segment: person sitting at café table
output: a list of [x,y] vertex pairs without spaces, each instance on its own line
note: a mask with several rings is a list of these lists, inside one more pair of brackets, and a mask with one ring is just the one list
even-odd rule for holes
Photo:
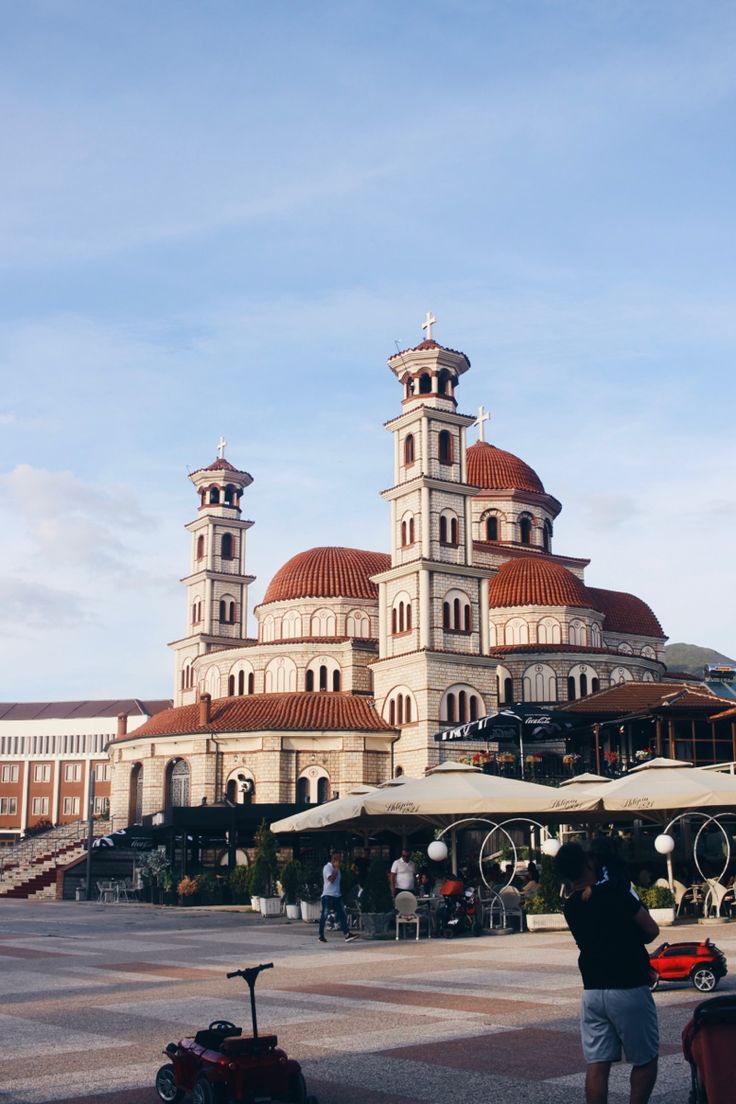
[[423,871],[418,875],[416,891],[418,897],[431,897],[433,894],[433,890],[432,879],[427,871]]

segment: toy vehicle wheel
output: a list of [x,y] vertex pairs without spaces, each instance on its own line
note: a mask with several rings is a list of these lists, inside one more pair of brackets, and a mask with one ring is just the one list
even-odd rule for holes
[[307,1094],[306,1083],[303,1075],[299,1072],[294,1074],[290,1080],[288,1101],[292,1104],[307,1104]]
[[692,985],[700,992],[710,992],[716,988],[718,979],[712,969],[705,967],[695,967],[691,974]]
[[656,971],[652,970],[651,972],[649,986],[651,992],[655,991],[659,988],[660,982],[660,975]]
[[155,1080],[155,1088],[160,1099],[168,1104],[172,1104],[179,1101],[183,1098],[184,1094],[183,1090],[178,1087],[176,1083],[174,1067],[169,1063],[164,1065],[158,1070]]
[[209,1028],[210,1031],[220,1031],[229,1034],[231,1034],[237,1031],[236,1025],[229,1021],[225,1020],[218,1020],[210,1023]]
[[211,1084],[205,1076],[200,1075],[197,1080],[192,1095],[192,1104],[223,1104],[226,1098],[224,1092],[223,1086],[218,1084]]

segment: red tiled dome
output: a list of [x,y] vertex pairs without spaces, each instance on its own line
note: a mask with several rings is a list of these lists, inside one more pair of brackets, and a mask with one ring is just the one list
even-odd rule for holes
[[121,739],[130,740],[145,736],[175,735],[193,733],[239,732],[269,730],[300,731],[348,730],[365,731],[388,731],[390,727],[377,713],[373,699],[344,693],[324,693],[295,692],[291,693],[270,693],[222,698],[212,701],[208,723],[203,726],[199,722],[199,704],[183,706],[163,711]]
[[295,555],[274,575],[264,595],[263,604],[279,601],[312,597],[342,597],[377,600],[378,593],[376,585],[370,581],[371,576],[390,569],[391,559],[388,554],[341,547],[318,547]]
[[210,471],[223,470],[236,472],[238,469],[223,457],[219,457],[204,469],[205,470]]
[[491,607],[507,607],[533,605],[540,606],[568,606],[586,608],[595,608],[583,582],[568,570],[559,564],[539,556],[522,558],[504,563],[490,582],[489,603]]
[[517,490],[528,491],[544,494],[544,487],[538,476],[527,464],[517,457],[486,442],[478,441],[467,449],[467,482],[471,485],[487,490]]
[[651,608],[641,599],[628,593],[588,587],[591,607],[604,614],[605,618],[603,626],[604,631],[661,638],[665,636],[662,628]]

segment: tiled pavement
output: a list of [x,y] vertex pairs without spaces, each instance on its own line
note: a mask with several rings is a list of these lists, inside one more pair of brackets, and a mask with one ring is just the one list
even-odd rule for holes
[[[226,970],[273,960],[275,968],[258,978],[259,1029],[277,1032],[287,1053],[302,1062],[309,1088],[323,1104],[406,1104],[471,1100],[476,1104],[552,1104],[582,1100],[582,1066],[577,1021],[580,986],[572,942],[567,932],[453,941],[360,942],[345,946],[339,933],[325,946],[318,943],[314,925],[262,920],[247,913],[70,903],[2,901],[0,911],[0,1104],[35,1104],[82,1100],[87,1104],[155,1104],[152,1085],[163,1045],[221,1017],[250,1027],[244,982],[224,980]],[[660,1078],[653,1098],[656,1104],[686,1104],[689,1078],[679,1045],[680,1032],[699,996],[689,987],[671,987],[656,994],[663,1042]],[[736,924],[670,930],[669,939],[712,938],[722,947],[736,971]],[[612,1104],[628,1101],[626,1067],[612,1073]],[[728,977],[718,991],[736,990],[736,977]]]

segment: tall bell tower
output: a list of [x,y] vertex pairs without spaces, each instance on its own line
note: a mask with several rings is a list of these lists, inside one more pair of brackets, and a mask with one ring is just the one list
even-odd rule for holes
[[199,690],[196,666],[197,657],[223,648],[232,647],[247,637],[247,610],[248,588],[256,577],[246,574],[246,532],[254,523],[241,517],[241,500],[243,492],[252,482],[252,475],[235,467],[223,456],[227,442],[221,438],[218,447],[218,457],[208,466],[190,473],[189,477],[199,496],[198,516],[185,526],[191,535],[190,573],[182,579],[187,595],[187,634],[170,645],[175,653],[175,705],[193,703]]
[[375,578],[379,585],[379,660],[373,664],[375,703],[385,719],[402,730],[395,751],[395,764],[409,774],[420,774],[439,759],[433,737],[448,716],[455,721],[487,714],[495,703],[495,664],[489,661],[488,570],[474,566],[471,503],[479,488],[468,485],[466,470],[466,431],[476,418],[458,413],[455,394],[461,376],[471,367],[464,353],[441,346],[431,336],[436,319],[429,313],[423,326],[428,336],[417,346],[395,354],[387,362],[403,389],[402,412],[386,424],[394,439],[394,485],[381,494],[391,507],[391,568]]

